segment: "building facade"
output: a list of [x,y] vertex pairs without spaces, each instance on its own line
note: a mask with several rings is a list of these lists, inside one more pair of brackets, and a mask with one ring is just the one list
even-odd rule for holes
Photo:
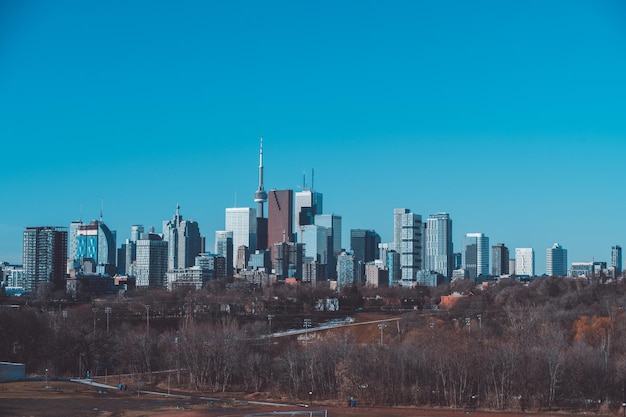
[[[241,246],[245,246],[249,252],[253,252],[257,249],[256,245],[257,241],[257,218],[256,209],[252,208],[227,208],[226,212],[225,231],[232,232],[233,248],[234,252],[238,251]],[[244,266],[247,262],[247,259],[244,260]],[[233,264],[233,268],[237,265]]]
[[453,262],[452,221],[448,213],[439,213],[429,216],[426,222],[425,233],[425,262],[424,269],[430,271],[436,272],[448,278],[452,277]]
[[323,194],[307,189],[303,189],[303,191],[297,192],[295,194],[295,218],[297,227],[308,225],[315,224],[315,216],[323,213]]
[[215,247],[214,249],[215,253],[225,258],[226,264],[226,276],[233,276],[233,270],[234,260],[233,231],[215,231]]
[[498,243],[491,247],[491,275],[496,276],[509,275],[509,249],[502,243]]
[[621,275],[622,269],[622,248],[618,245],[612,247],[611,252],[611,266],[614,268],[616,276],[617,276]]
[[567,276],[568,269],[567,254],[567,250],[557,243],[555,243],[552,247],[546,249],[546,274],[549,276],[556,276],[563,277]]
[[65,284],[67,265],[68,243],[68,233],[67,228],[47,226],[41,227],[27,227],[23,234],[23,279],[25,292],[36,292],[41,286],[53,285],[55,289],[62,289]]
[[[268,195],[268,245],[273,251],[275,243],[288,242],[294,242],[293,227],[293,190],[271,190]],[[276,254],[272,253],[273,261]]]
[[467,271],[469,279],[475,280],[482,276],[487,276],[489,273],[489,238],[482,233],[467,233],[463,239],[463,247],[462,258],[463,268]]
[[143,233],[137,242],[136,251],[137,256],[136,265],[136,287],[146,287],[165,288],[167,284],[168,256],[168,243],[158,234],[150,232],[148,233]]
[[180,206],[177,206],[175,214],[171,220],[163,222],[163,240],[168,242],[168,270],[182,269],[194,266],[195,259],[202,251],[202,238],[200,234],[199,226],[197,222],[189,220],[184,220],[180,213]]
[[534,250],[531,248],[515,248],[515,275],[520,276],[535,277],[535,261]]
[[[421,215],[409,212],[398,214],[400,210],[409,210],[405,209],[396,209],[394,212],[394,229],[395,223],[399,216],[401,227],[401,245],[400,257],[402,278],[401,285],[410,287],[415,286],[418,271],[422,269],[422,261],[423,255],[422,251],[423,243],[423,225]],[[394,240],[395,238],[395,229],[394,231]]]

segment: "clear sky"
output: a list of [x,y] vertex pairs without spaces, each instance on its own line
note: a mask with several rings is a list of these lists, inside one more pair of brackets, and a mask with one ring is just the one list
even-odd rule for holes
[[534,247],[538,274],[545,272],[545,249],[558,242],[568,249],[569,261],[610,260],[611,245],[626,245],[625,205],[626,105],[626,5],[620,0],[516,1],[196,1],[7,1],[0,2],[0,142],[2,149],[0,224],[0,259],[20,264],[24,226],[68,226],[72,220],[98,218],[102,203],[105,223],[118,234],[118,244],[129,237],[131,224],[160,227],[180,203],[183,218],[196,220],[212,248],[215,230],[224,229],[224,208],[251,206],[257,180],[259,135],[264,137],[266,189],[299,188],[304,171],[315,169],[315,189],[324,194],[324,211],[343,215],[345,247],[350,228],[374,228],[385,242],[392,239],[393,208],[406,207],[424,216],[445,210],[452,216],[455,250],[459,251],[464,233],[484,232],[493,244],[503,241],[509,248]]

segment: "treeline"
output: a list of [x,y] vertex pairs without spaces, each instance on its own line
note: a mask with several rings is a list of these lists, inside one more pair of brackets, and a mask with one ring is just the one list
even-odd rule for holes
[[209,290],[136,294],[133,299],[111,300],[67,308],[62,306],[6,308],[0,311],[0,360],[26,363],[28,373],[43,373],[46,368],[51,377],[84,374],[88,369],[92,375],[130,374],[131,385],[153,384],[167,375],[170,386],[205,392],[245,391],[302,401],[357,399],[360,404],[490,408],[502,410],[523,409],[614,411],[621,407],[626,387],[626,325],[624,284],[592,282],[555,277],[537,279],[527,285],[510,279],[478,290],[473,283],[462,281],[433,289],[379,289],[353,288],[342,294],[352,307],[368,307],[367,299],[388,306],[400,305],[399,300],[418,299],[423,308],[436,303],[440,296],[459,291],[463,294],[449,310],[422,310],[404,314],[399,324],[376,329],[369,342],[363,343],[357,328],[321,332],[309,337],[270,338],[268,326],[302,328],[302,317],[313,317],[313,327],[325,318],[312,310],[315,298],[330,294],[322,289],[276,287],[253,291],[237,285]]

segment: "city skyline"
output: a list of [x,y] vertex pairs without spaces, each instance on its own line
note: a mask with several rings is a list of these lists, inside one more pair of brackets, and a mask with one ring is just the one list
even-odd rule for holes
[[401,2],[391,5],[318,3],[309,5],[280,2],[246,5],[184,3],[175,7],[145,2],[96,5],[62,1],[51,3],[5,5],[1,14],[0,135],[3,139],[2,207],[0,211],[0,260],[21,263],[24,228],[31,226],[69,226],[72,221],[97,219],[102,208],[104,222],[117,234],[118,244],[128,238],[133,223],[158,230],[178,204],[209,240],[223,228],[226,207],[256,207],[253,194],[259,189],[259,137],[264,136],[264,190],[299,190],[303,173],[315,169],[315,190],[324,194],[324,213],[341,214],[345,249],[350,229],[374,229],[385,243],[393,240],[393,210],[403,206],[424,218],[445,211],[453,221],[454,252],[461,252],[462,235],[479,231],[510,248],[535,248],[537,274],[545,272],[545,250],[558,241],[568,252],[568,262],[610,261],[612,246],[624,244],[622,155],[626,154],[626,121],[623,116],[626,87],[626,32],[618,17],[624,15],[624,4],[611,1],[558,4],[481,2],[442,4]]

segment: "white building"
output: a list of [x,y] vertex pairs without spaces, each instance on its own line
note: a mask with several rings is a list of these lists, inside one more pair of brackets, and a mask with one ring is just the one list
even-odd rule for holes
[[434,215],[430,215],[426,222],[425,235],[425,262],[424,269],[430,271],[436,272],[446,277],[451,277],[453,268],[452,261],[453,248],[452,239],[452,222],[448,213],[438,213]]
[[299,227],[300,232],[299,241],[304,244],[304,256],[310,258],[319,263],[326,265],[328,261],[328,246],[329,238],[327,228],[322,226],[312,224]]
[[524,276],[535,277],[535,261],[534,250],[531,248],[515,248],[515,274],[519,276]]
[[[400,285],[408,287],[416,286],[417,272],[422,269],[423,249],[423,225],[421,215],[412,213],[407,209],[394,209],[394,246],[398,247],[398,243],[397,239],[399,238],[401,277]],[[399,237],[397,234],[398,220],[401,227]]]
[[233,250],[234,252],[238,251],[239,247],[244,246],[248,248],[248,252],[253,254],[256,249],[257,237],[257,216],[256,209],[252,208],[226,208],[225,215],[225,230],[233,232]]

